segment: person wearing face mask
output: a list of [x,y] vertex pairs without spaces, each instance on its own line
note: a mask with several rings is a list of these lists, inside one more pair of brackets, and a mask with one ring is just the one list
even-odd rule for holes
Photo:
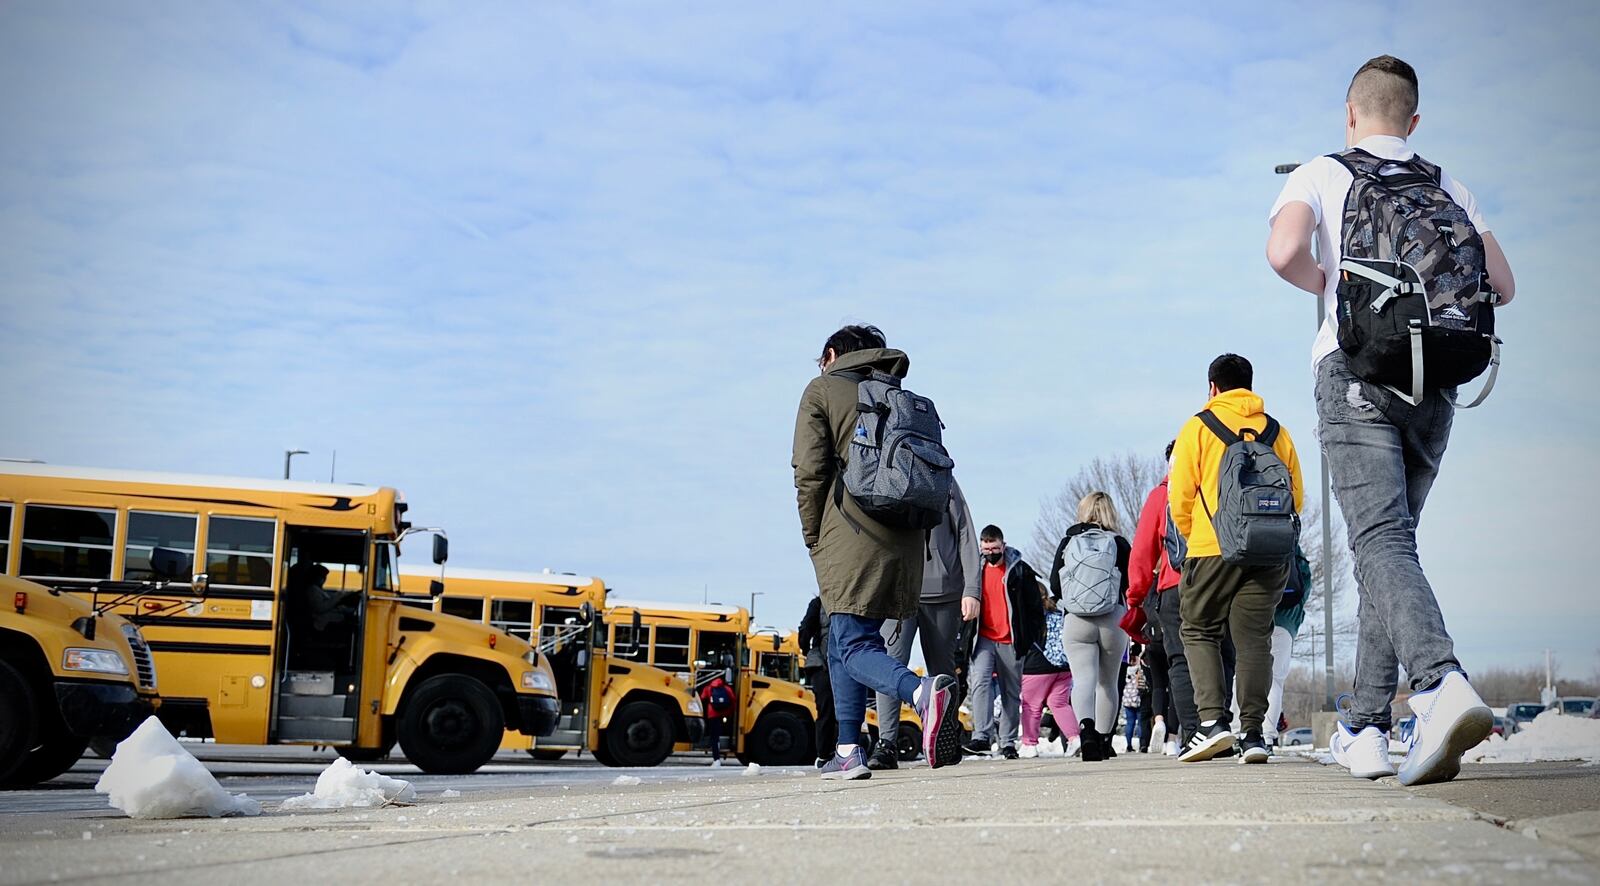
[[[1024,652],[1043,639],[1043,611],[1036,574],[1016,549],[1006,545],[1001,529],[991,524],[980,532],[981,578],[977,587],[966,592],[962,600],[962,618],[976,629],[968,631],[970,710],[974,721],[972,738],[962,750],[969,755],[986,755],[997,738],[1005,759],[1019,759],[1017,746],[1020,730],[1021,664]],[[1001,703],[997,733],[993,702],[997,682]]]

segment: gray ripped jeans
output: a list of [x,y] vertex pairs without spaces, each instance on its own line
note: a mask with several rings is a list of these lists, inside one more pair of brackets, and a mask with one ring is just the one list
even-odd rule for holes
[[1400,667],[1404,667],[1413,690],[1426,689],[1451,670],[1461,670],[1437,601],[1417,558],[1416,527],[1446,448],[1454,416],[1456,390],[1430,391],[1415,407],[1387,388],[1361,380],[1349,370],[1346,355],[1336,351],[1317,364],[1315,389],[1319,438],[1331,471],[1334,492],[1346,523],[1359,592],[1359,625],[1353,706],[1347,722],[1356,731],[1369,725],[1388,731]]

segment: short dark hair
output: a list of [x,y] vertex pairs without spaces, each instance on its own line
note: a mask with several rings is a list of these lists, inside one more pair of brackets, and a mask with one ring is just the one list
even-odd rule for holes
[[1373,115],[1398,127],[1407,125],[1418,108],[1418,79],[1414,68],[1404,61],[1390,55],[1382,55],[1367,61],[1355,74],[1347,91],[1347,100],[1363,112]]
[[1219,392],[1237,389],[1253,389],[1253,367],[1247,359],[1241,356],[1229,353],[1220,356],[1213,360],[1208,370],[1208,380],[1216,386]]
[[1000,528],[993,524],[989,524],[982,529],[980,533],[980,541],[1004,541],[1003,533]]
[[886,347],[885,335],[877,327],[869,325],[845,325],[828,338],[818,359],[819,363],[827,359],[827,352],[831,349],[837,357],[854,351]]
[[1170,460],[1175,446],[1175,440],[1170,440],[1166,446],[1164,452],[1163,460]]

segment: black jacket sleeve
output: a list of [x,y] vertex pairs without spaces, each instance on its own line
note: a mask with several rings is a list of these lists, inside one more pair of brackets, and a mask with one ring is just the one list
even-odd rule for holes
[[1014,616],[1013,630],[1016,635],[1014,648],[1020,661],[1042,639],[1043,605],[1039,592],[1039,581],[1035,572],[1024,562],[1019,562],[1011,571],[1011,587]]
[[1131,543],[1119,534],[1116,538],[1118,549],[1118,564],[1120,575],[1120,597],[1125,602],[1127,598],[1127,593],[1129,586],[1129,576],[1128,572],[1131,555]]
[[820,597],[813,597],[799,626],[798,637],[802,652],[808,653],[817,646],[821,633],[821,610]]
[[1059,544],[1053,560],[1049,575],[1049,586],[1053,597],[1060,600],[1062,593],[1062,589],[1060,585],[1060,573],[1064,563],[1064,556],[1066,548],[1072,536],[1070,533],[1063,538]]

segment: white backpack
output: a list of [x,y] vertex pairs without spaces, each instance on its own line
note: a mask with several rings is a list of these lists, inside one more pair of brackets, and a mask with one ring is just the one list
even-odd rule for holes
[[1116,535],[1097,527],[1088,529],[1072,537],[1065,550],[1059,577],[1062,594],[1061,603],[1066,612],[1083,617],[1099,616],[1113,611],[1119,602],[1121,579]]

